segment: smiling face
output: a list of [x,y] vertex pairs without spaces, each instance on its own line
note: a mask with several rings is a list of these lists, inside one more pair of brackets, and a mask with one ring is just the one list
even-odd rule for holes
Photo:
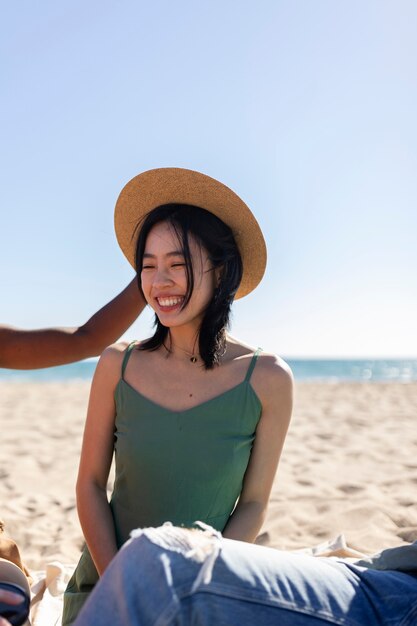
[[190,324],[199,327],[206,309],[213,296],[215,285],[215,274],[206,250],[200,246],[192,235],[188,236],[194,283],[193,291],[188,303],[184,305],[188,286],[187,270],[183,250],[177,235],[171,225],[164,221],[153,226],[147,237],[143,257],[141,272],[141,285],[146,300],[153,309],[163,325],[167,327],[172,327]]

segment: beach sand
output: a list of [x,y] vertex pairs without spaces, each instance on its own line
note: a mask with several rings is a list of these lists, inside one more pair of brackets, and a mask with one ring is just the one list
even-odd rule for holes
[[[417,383],[363,383],[297,383],[295,410],[273,490],[261,542],[282,549],[294,549],[310,547],[343,533],[350,547],[369,553],[417,539]],[[24,561],[32,569],[43,569],[48,562],[76,563],[83,542],[76,512],[74,490],[89,388],[89,382],[13,383],[0,382],[0,421],[1,443],[0,468],[0,518],[4,520],[7,533],[17,541]]]

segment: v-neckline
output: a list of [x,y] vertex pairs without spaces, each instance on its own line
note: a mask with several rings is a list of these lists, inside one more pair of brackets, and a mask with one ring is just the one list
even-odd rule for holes
[[226,395],[235,391],[244,385],[248,386],[250,390],[254,395],[260,406],[261,404],[259,398],[249,380],[244,379],[244,380],[225,391],[211,398],[189,408],[188,409],[176,410],[166,407],[152,400],[136,389],[131,385],[122,377],[119,381],[117,387],[122,383],[136,395],[138,396],[146,402],[170,414],[182,414],[194,411],[221,398]]

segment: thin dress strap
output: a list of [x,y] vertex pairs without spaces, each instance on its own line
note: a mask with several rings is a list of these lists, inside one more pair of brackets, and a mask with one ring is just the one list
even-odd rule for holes
[[127,364],[133,349],[137,344],[137,343],[136,339],[135,341],[131,342],[127,348],[126,348],[124,356],[122,363],[121,374],[122,379],[124,379],[124,376]]
[[255,366],[256,364],[257,359],[259,355],[262,350],[261,348],[258,348],[253,355],[244,380],[245,382],[249,382]]

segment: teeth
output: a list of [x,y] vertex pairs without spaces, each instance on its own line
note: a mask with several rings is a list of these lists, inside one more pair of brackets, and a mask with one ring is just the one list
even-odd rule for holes
[[173,306],[179,304],[184,299],[181,297],[171,297],[167,298],[158,298],[158,303],[162,306]]

